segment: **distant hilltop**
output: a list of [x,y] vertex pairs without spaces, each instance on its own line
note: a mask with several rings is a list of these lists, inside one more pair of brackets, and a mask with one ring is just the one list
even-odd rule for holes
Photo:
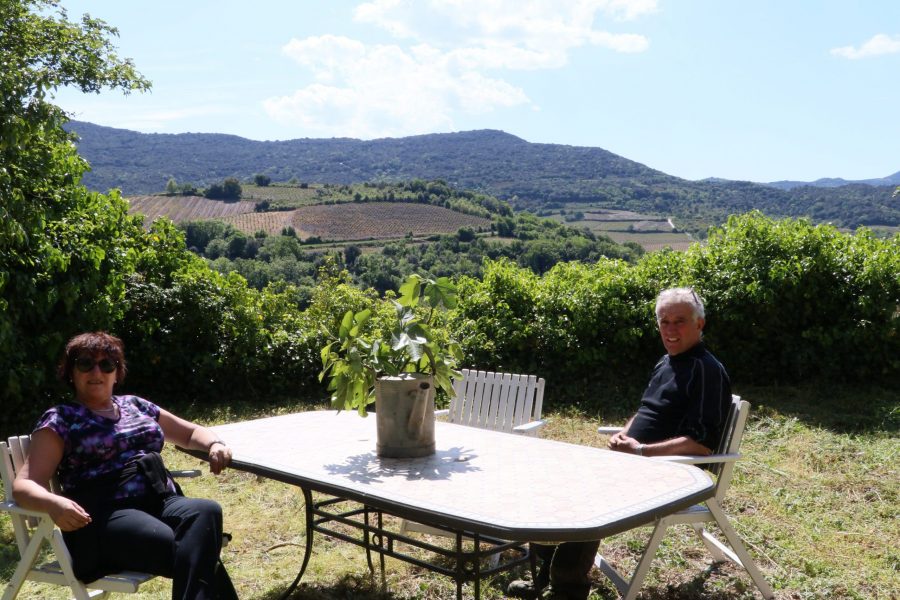
[[805,216],[849,227],[861,225],[900,225],[900,206],[892,194],[900,173],[883,179],[889,184],[856,182],[838,187],[792,182],[757,183],[721,180],[691,181],[675,177],[597,147],[531,143],[503,131],[483,130],[368,140],[346,138],[255,141],[232,135],[194,133],[172,134],[147,134],[72,120],[66,127],[79,135],[78,152],[91,163],[91,171],[84,175],[83,183],[97,192],[119,187],[125,195],[161,193],[170,179],[203,187],[232,176],[246,182],[256,174],[266,174],[274,181],[346,184],[365,182],[398,182],[416,179],[443,180],[454,187],[486,193],[508,201],[516,210],[534,210],[586,202],[593,206],[670,215],[697,223],[697,227],[723,222],[728,215],[758,209],[771,216]]
[[766,185],[783,189],[791,189],[802,186],[825,187],[831,188],[854,184],[863,184],[875,186],[900,186],[900,171],[889,176],[881,178],[861,180],[847,180],[840,178],[821,178],[812,182],[792,181],[786,180],[766,183]]

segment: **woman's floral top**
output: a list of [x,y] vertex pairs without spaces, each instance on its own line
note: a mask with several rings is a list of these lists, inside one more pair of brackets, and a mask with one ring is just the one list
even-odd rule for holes
[[[113,477],[131,462],[150,452],[161,452],[164,442],[164,434],[158,423],[160,408],[153,403],[135,396],[112,396],[112,402],[119,406],[119,419],[109,418],[96,414],[82,404],[73,401],[56,406],[46,411],[38,421],[34,431],[47,428],[58,434],[64,443],[63,455],[57,470],[57,477],[64,493],[104,477]],[[143,495],[150,490],[150,485],[143,473],[138,473],[117,488],[113,499],[129,498]],[[175,492],[174,484],[170,478],[167,483],[170,492]]]

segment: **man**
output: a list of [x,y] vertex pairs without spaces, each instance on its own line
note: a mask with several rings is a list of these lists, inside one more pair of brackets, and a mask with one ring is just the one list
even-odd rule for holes
[[[718,446],[731,402],[730,381],[724,368],[702,343],[702,331],[705,324],[705,311],[700,299],[691,288],[671,288],[660,293],[656,302],[656,315],[659,332],[667,354],[656,364],[638,410],[621,431],[610,438],[607,445],[610,450],[649,456],[680,454],[685,455],[709,455]],[[518,597],[536,598],[541,589],[550,584],[539,597],[548,600],[583,600],[588,597],[591,585],[589,573],[600,542],[565,542],[557,546],[531,544],[532,550],[543,560],[535,584],[516,580],[509,585],[508,594]]]

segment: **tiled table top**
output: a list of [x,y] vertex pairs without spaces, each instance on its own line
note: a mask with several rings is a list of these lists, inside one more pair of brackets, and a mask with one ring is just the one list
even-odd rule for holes
[[312,411],[218,426],[213,428],[233,449],[233,468],[242,469],[313,490],[337,495],[411,518],[520,541],[568,541],[597,539],[637,526],[711,496],[714,487],[709,476],[697,467],[660,461],[583,446],[438,422],[435,430],[437,453],[429,457],[409,459],[379,458],[375,452],[376,436],[375,415],[364,418],[350,412]]

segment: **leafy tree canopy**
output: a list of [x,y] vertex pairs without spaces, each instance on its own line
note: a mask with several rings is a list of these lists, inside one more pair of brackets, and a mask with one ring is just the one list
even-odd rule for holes
[[118,32],[102,21],[85,16],[79,23],[68,22],[66,12],[50,0],[6,0],[0,4],[3,34],[0,38],[0,207],[0,352],[3,356],[2,398],[16,394],[22,382],[42,378],[45,369],[35,366],[34,359],[48,359],[49,347],[57,351],[60,343],[76,321],[100,327],[118,311],[116,301],[123,292],[122,273],[134,259],[133,244],[143,234],[127,215],[127,204],[115,193],[108,197],[90,192],[77,184],[88,165],[77,153],[71,137],[62,127],[67,115],[47,99],[61,86],[75,87],[88,94],[109,86],[127,92],[149,89],[150,83],[137,72],[129,60],[119,58],[109,39]]

